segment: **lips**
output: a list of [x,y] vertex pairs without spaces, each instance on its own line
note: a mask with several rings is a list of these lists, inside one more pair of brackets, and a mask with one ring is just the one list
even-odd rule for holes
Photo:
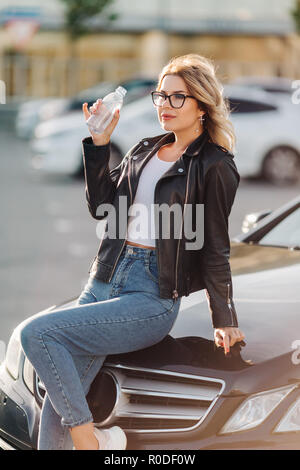
[[163,119],[171,119],[177,117],[175,116],[166,114],[162,114],[161,117]]

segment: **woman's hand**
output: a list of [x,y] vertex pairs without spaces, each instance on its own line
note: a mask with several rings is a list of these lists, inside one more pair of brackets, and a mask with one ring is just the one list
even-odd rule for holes
[[230,349],[230,347],[234,345],[236,342],[244,340],[245,337],[243,333],[239,328],[235,327],[224,327],[222,328],[215,328],[214,331],[214,336],[215,344],[219,347],[224,347],[224,350],[225,354],[229,353]]
[[[109,143],[111,135],[119,120],[120,115],[120,111],[117,109],[113,116],[113,118],[109,125],[107,126],[102,134],[98,134],[93,132],[89,129],[89,131],[92,137],[94,145],[105,145]],[[90,113],[88,107],[88,103],[83,103],[82,108],[84,115],[86,121],[91,115],[96,113],[102,104],[102,100],[98,99],[90,108]]]

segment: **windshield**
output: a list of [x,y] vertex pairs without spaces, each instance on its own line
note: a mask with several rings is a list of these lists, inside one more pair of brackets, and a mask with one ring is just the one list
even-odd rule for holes
[[273,245],[287,247],[300,247],[300,209],[299,207],[280,222],[264,236],[260,239],[259,244],[262,245]]

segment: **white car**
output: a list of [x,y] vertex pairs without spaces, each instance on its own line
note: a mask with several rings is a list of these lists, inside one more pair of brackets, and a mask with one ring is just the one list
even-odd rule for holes
[[293,85],[293,80],[286,77],[268,76],[257,76],[240,76],[231,81],[231,84],[235,85],[239,85],[259,88],[264,90],[270,93],[277,94],[284,94],[288,96],[292,94],[294,90]]
[[237,137],[237,143],[235,151],[237,166],[242,177],[261,176],[274,184],[300,183],[300,136],[299,131],[300,119],[299,106],[293,104],[290,99],[283,99],[281,94],[275,95],[254,87],[234,86],[227,85],[226,90],[229,99],[232,112],[231,117]]
[[[234,151],[236,163],[241,177],[261,176],[274,183],[294,183],[300,181],[300,136],[299,131],[300,119],[299,110],[296,105],[292,106],[287,100],[283,100],[262,90],[251,87],[227,85],[224,89],[224,95],[228,98],[232,112],[231,118],[237,137],[237,143]],[[76,112],[51,120],[36,126],[35,137],[31,142],[33,156],[32,161],[33,165],[40,170],[75,175],[82,172],[82,158],[81,139],[89,135],[82,111]],[[150,94],[128,105],[121,110],[120,120],[111,137],[112,156],[110,166],[115,166],[130,148],[138,141],[143,138],[161,134],[165,132],[159,123],[156,111],[153,105]]]
[[42,115],[44,107],[49,106],[53,107],[60,112],[64,105],[66,101],[64,98],[49,97],[47,98],[35,99],[31,99],[26,101],[19,106],[17,114],[15,120],[15,131],[18,138],[23,139],[29,139],[32,137],[34,129],[42,120]]
[[102,82],[90,88],[83,90],[71,97],[67,98],[50,97],[46,98],[29,100],[20,105],[15,121],[15,125],[16,135],[20,138],[30,140],[34,135],[35,126],[49,119],[55,118],[64,114],[75,111],[81,111],[82,103],[86,101],[90,106],[95,102],[98,97],[102,97],[116,89],[118,85],[125,87],[127,91],[124,101],[124,105],[133,101],[145,95],[156,83],[155,79],[149,76],[136,75],[135,77],[126,80],[120,83],[109,81]]

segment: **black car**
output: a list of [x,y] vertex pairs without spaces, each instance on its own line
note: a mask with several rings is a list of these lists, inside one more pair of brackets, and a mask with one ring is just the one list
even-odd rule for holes
[[[224,355],[224,349],[215,347],[212,327],[204,290],[182,298],[181,309],[174,327],[163,341],[149,348],[125,354],[108,356],[103,367],[94,381],[88,395],[88,400],[96,425],[106,427],[115,424],[120,425],[127,434],[129,450],[226,449],[300,449],[300,196],[262,218],[254,227],[232,240],[231,265],[234,282],[234,298],[241,330],[246,334],[245,342],[235,344],[228,357]],[[4,449],[36,449],[39,417],[45,391],[28,360],[24,358],[19,341],[19,326],[11,336],[6,355],[0,371],[0,446]],[[75,305],[76,298],[47,310]]]

